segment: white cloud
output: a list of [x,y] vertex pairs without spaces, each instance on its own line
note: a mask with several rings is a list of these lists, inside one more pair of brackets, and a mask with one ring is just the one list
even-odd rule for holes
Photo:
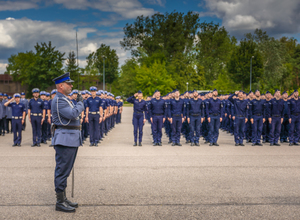
[[32,0],[28,0],[26,1],[0,1],[0,11],[16,11],[30,9],[36,9],[38,8],[37,1]]
[[232,33],[240,36],[257,28],[267,30],[269,34],[279,34],[296,33],[300,31],[300,25],[299,21],[300,17],[300,0],[287,0],[283,1],[273,0],[212,0],[205,0],[208,11],[201,14],[202,15],[215,15],[221,19],[222,19],[222,24]]
[[6,70],[7,63],[4,63],[0,62],[0,74],[3,74]]
[[[75,31],[76,25],[62,22],[50,22],[36,21],[25,18],[24,19],[8,20],[0,20],[0,65],[0,74],[6,70],[4,64],[11,55],[19,52],[23,52],[33,50],[37,42],[47,42],[51,41],[53,46],[55,46],[59,50],[66,53],[65,57],[67,57],[70,51],[76,51]],[[127,58],[130,57],[130,52],[125,52],[121,47],[119,42],[122,40],[123,32],[119,30],[112,32],[99,31],[99,30],[91,28],[79,28],[78,31],[79,53],[80,66],[83,67],[86,65],[86,58],[90,53],[95,51],[102,43],[110,46],[111,48],[116,50],[119,60],[121,66]],[[94,33],[95,35],[89,38],[87,36],[88,33]]]
[[135,18],[138,16],[142,15],[147,16],[155,13],[154,9],[148,8],[144,8],[142,4],[137,0],[101,0],[97,1],[89,0],[52,0],[54,4],[62,4],[65,8],[70,9],[74,9],[85,10],[90,8],[105,12],[113,12],[119,14],[121,17],[118,19],[128,19]]

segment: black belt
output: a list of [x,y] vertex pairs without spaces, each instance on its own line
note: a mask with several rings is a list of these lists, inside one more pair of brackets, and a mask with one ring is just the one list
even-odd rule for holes
[[173,117],[177,117],[181,116],[181,114],[172,114]]
[[215,113],[210,115],[214,116],[219,116],[219,114],[217,113]]
[[300,115],[300,113],[294,113],[291,115],[296,116]]
[[272,117],[281,117],[281,115],[272,115]]
[[81,126],[69,126],[55,125],[54,129],[55,127],[55,129],[59,128],[71,130],[81,130]]
[[253,114],[256,116],[261,116],[263,114]]
[[240,115],[236,115],[236,117],[244,117],[246,116]]
[[154,114],[154,116],[162,116],[164,114]]
[[136,112],[133,113],[137,114],[143,114],[143,112],[141,112],[136,111]]
[[200,114],[192,114],[190,115],[195,117],[196,116],[200,116]]

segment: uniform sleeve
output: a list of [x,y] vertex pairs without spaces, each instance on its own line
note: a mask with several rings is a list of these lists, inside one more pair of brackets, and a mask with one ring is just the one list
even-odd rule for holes
[[133,104],[134,102],[134,96],[132,96],[128,98],[127,101],[128,102]]
[[249,111],[248,109],[249,116],[252,120],[253,118],[253,107],[254,107],[252,103],[252,102],[253,101],[249,102]]
[[208,119],[210,117],[209,112],[209,107],[210,103],[208,100],[206,103],[206,114]]
[[266,117],[268,118],[272,117],[270,116],[271,112],[271,102],[267,102],[266,105]]
[[220,112],[220,116],[223,117],[224,117],[224,103],[222,102],[219,104],[221,105]]
[[31,100],[28,105],[28,109],[32,110],[30,109],[32,109]]
[[166,118],[168,109],[168,105],[166,101],[164,101],[163,109],[164,111],[164,118]]
[[190,104],[188,100],[186,103],[186,110],[187,118],[191,117],[190,116]]
[[149,101],[148,109],[150,118],[152,118],[152,103],[153,102]]

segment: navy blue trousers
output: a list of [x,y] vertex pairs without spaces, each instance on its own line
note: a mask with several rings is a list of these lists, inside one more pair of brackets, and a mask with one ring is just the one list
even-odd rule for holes
[[153,119],[153,126],[152,124],[153,132],[153,139],[154,143],[160,143],[161,141],[162,135],[163,119],[164,116],[162,115],[155,116],[155,114],[152,119]]
[[270,135],[270,141],[269,139],[270,144],[273,144],[278,143],[279,137],[280,137],[281,127],[281,117],[272,117],[272,121],[270,125],[271,126]]
[[211,116],[210,119],[211,120],[209,124],[209,142],[212,143],[217,143],[217,142],[219,135],[220,120],[220,116]]
[[253,122],[254,121],[252,125],[252,143],[257,144],[261,142],[261,138],[263,127],[263,116],[255,116],[254,114],[253,118]]
[[283,123],[282,123],[281,127],[280,140],[283,141],[287,141],[287,139],[289,136],[289,129],[290,125],[289,123],[289,119],[288,117],[284,117]]
[[179,117],[172,117],[172,125],[171,123],[172,132],[171,137],[172,135],[172,142],[175,143],[180,143],[180,139],[182,124],[182,119],[179,115]]
[[201,124],[201,116],[191,116],[190,119],[190,137],[191,143],[199,143],[200,136]]
[[56,152],[55,157],[56,163],[54,181],[55,186],[55,190],[58,194],[59,193],[63,192],[67,186],[67,179],[69,176],[74,164],[76,157],[78,149],[78,147],[68,147],[59,145],[55,145],[54,148]]
[[12,119],[12,127],[14,135],[14,144],[21,144],[22,136],[22,119]]
[[33,136],[33,144],[40,144],[41,142],[41,123],[42,117],[40,116],[35,116],[31,115],[32,132]]
[[270,140],[270,134],[271,126],[268,120],[268,118],[266,118],[266,120],[263,126],[263,135],[262,133],[263,139],[264,141],[269,142]]
[[240,144],[242,144],[243,143],[245,127],[245,117],[235,117],[234,124],[234,135],[235,143]]
[[91,144],[95,144],[99,142],[99,138],[100,134],[99,129],[99,121],[100,115],[98,114],[89,114],[88,118],[89,122],[89,126],[90,142]]
[[48,124],[47,119],[46,117],[42,125],[42,133],[41,140],[42,142],[46,142],[48,138],[48,130],[47,132],[48,126],[47,127]]
[[131,122],[133,122],[134,130],[134,142],[137,142],[137,138],[139,137],[139,143],[142,143],[143,131],[144,122],[143,124],[144,116],[143,114],[138,114],[134,113],[133,117],[133,121]]
[[298,135],[300,131],[300,115],[296,116],[295,115],[291,115],[291,121],[289,129],[289,142],[292,143],[297,143],[299,141],[299,137]]

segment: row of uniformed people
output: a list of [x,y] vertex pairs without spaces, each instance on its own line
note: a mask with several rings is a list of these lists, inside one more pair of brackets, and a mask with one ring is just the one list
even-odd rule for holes
[[[2,133],[3,124],[7,123],[8,118],[12,118],[12,129],[14,133],[14,142],[13,146],[21,146],[21,142],[22,136],[20,132],[25,129],[26,116],[28,113],[32,128],[32,134],[33,142],[32,147],[36,146],[41,147],[40,143],[47,144],[47,140],[50,140],[51,136],[51,124],[52,120],[51,109],[52,101],[56,94],[56,90],[52,90],[50,100],[50,93],[43,91],[40,92],[38,88],[34,88],[32,91],[33,97],[29,102],[25,97],[25,93],[17,94],[11,99],[3,99],[3,95],[4,94],[0,93],[0,99],[2,99],[0,103],[0,117],[1,133],[4,137],[5,132]],[[82,137],[87,138],[91,132],[92,134],[90,138],[91,146],[96,146],[103,137],[103,133],[106,134],[114,127],[115,123],[121,123],[122,103],[119,96],[115,101],[113,98],[113,94],[98,90],[96,99],[103,103],[102,107],[105,107],[105,112],[103,112],[102,117],[104,124],[100,123],[95,130],[91,126],[89,130],[82,130]],[[93,115],[90,117],[92,121],[94,117],[93,107],[94,109],[94,104],[86,101],[91,97],[95,87],[93,87],[91,92],[83,91],[82,93],[85,99],[84,103],[86,108],[84,112],[82,112],[82,118],[81,123],[86,125],[88,129],[89,121],[89,115]],[[67,97],[76,105],[78,90],[73,90],[71,94]],[[21,122],[21,131],[19,129],[19,125]],[[92,109],[91,111],[87,110],[87,107]],[[84,117],[87,111],[88,117]],[[24,110],[25,114],[23,117],[23,111]],[[92,124],[94,125],[93,120]],[[100,114],[96,113],[100,116]]]
[[160,91],[155,91],[153,97],[148,97],[146,101],[142,100],[143,96],[141,91],[126,100],[134,104],[134,113],[133,117],[134,133],[134,146],[137,146],[137,138],[139,130],[139,145],[142,146],[142,131],[145,120],[143,118],[150,120],[154,146],[159,145],[161,146],[162,128],[164,126],[168,137],[173,146],[177,145],[181,146],[180,141],[180,130],[191,145],[199,146],[199,140],[201,135],[210,146],[214,145],[218,146],[219,127],[220,128],[233,134],[236,146],[244,146],[243,140],[246,138],[248,142],[252,142],[252,145],[262,145],[261,140],[263,136],[263,142],[270,142],[270,145],[279,145],[278,141],[287,142],[287,136],[291,145],[298,145],[300,129],[300,104],[297,89],[289,98],[285,91],[281,95],[279,90],[275,91],[274,98],[269,91],[264,95],[257,90],[248,94],[242,91],[236,91],[235,94],[218,96],[217,89],[211,93],[199,94],[195,91],[179,95],[179,92],[176,90],[164,97],[160,97]]

